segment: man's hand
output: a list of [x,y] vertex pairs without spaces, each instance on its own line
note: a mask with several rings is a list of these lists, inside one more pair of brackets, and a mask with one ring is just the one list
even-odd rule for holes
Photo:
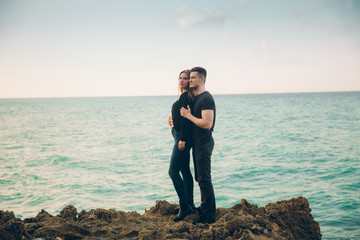
[[180,110],[180,112],[181,116],[185,118],[189,118],[191,115],[191,110],[188,104],[187,107],[187,108],[182,107]]
[[211,130],[213,124],[214,114],[214,110],[209,109],[203,110],[201,112],[201,118],[198,118],[191,114],[191,110],[188,104],[187,108],[189,109],[187,109],[183,107],[180,110],[180,112],[181,116],[188,119],[192,122],[197,126],[204,129],[209,130]]
[[168,123],[170,127],[174,127],[172,116],[171,114],[168,118]]
[[181,141],[181,139],[178,144],[178,148],[181,152],[182,151],[185,149],[185,141]]

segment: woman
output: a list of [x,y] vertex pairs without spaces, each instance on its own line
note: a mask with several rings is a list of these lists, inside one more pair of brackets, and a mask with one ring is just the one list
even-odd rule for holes
[[191,137],[191,122],[180,115],[180,108],[183,107],[192,106],[192,95],[190,90],[189,92],[189,84],[190,70],[184,70],[179,75],[179,89],[181,93],[179,98],[172,106],[172,114],[169,118],[169,125],[172,126],[172,134],[174,138],[174,145],[171,158],[169,170],[169,175],[172,180],[175,189],[179,198],[180,209],[178,215],[174,217],[174,221],[178,222],[184,219],[186,216],[195,212],[195,208],[193,200],[193,180],[190,168],[190,159]]

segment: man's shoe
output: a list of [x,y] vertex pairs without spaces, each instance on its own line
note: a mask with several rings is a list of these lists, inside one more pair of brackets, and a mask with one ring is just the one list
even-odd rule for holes
[[195,207],[195,211],[200,215],[204,214],[203,213],[202,208],[201,210],[201,206],[197,207]]
[[182,220],[187,216],[194,213],[193,209],[192,208],[188,206],[184,211],[181,207],[179,213],[177,216],[175,216],[173,220],[176,222],[178,222]]

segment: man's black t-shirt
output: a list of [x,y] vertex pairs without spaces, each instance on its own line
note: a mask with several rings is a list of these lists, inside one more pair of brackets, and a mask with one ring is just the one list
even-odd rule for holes
[[193,102],[192,115],[193,115],[198,118],[202,118],[201,112],[204,110],[213,110],[214,112],[214,116],[212,128],[209,130],[201,128],[193,124],[193,142],[198,145],[206,142],[212,137],[212,133],[215,125],[216,113],[216,109],[215,102],[211,94],[207,91],[205,91],[194,98]]

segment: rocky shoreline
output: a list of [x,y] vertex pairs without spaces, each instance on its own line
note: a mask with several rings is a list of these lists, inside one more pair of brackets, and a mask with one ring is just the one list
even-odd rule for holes
[[53,216],[43,210],[35,217],[22,219],[16,218],[13,212],[0,210],[0,239],[8,240],[17,239],[54,239],[58,240],[79,239],[126,239],[130,240],[177,239],[239,239],[244,240],[257,239],[262,240],[273,239],[280,240],[299,239],[314,240],[321,239],[320,227],[310,214],[311,210],[307,199],[303,197],[299,197],[288,200],[268,204],[264,207],[259,207],[244,200],[228,209],[217,208],[216,222],[212,224],[191,224],[197,218],[196,214],[190,215],[183,221],[177,223],[173,222],[174,210],[178,205],[169,203],[165,201],[159,201],[142,215],[136,212],[127,212],[114,210],[96,209],[78,212],[74,206],[70,205],[61,210],[60,214]]

